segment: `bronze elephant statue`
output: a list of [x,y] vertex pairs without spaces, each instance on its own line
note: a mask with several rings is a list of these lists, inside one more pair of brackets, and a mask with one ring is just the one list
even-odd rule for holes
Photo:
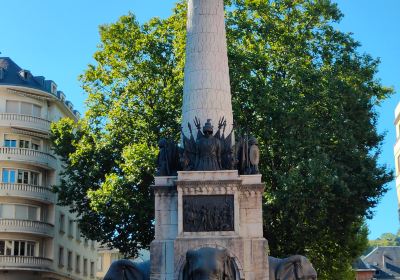
[[191,250],[186,253],[186,263],[183,270],[180,280],[237,280],[238,278],[236,275],[236,267],[233,258],[229,257],[225,249],[221,249],[211,248],[206,247],[195,250]]
[[295,255],[284,259],[280,259],[269,257],[269,271],[270,273],[269,280],[317,280],[317,273],[316,271],[310,262],[306,257],[299,255]]
[[131,261],[127,260],[120,260],[113,262],[103,280],[150,280],[150,261],[139,263],[135,263]]

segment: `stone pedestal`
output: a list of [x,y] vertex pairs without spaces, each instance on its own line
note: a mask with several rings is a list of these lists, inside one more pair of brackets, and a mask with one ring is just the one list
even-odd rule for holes
[[164,280],[178,280],[186,261],[186,251],[203,247],[224,248],[235,261],[239,279],[254,280],[268,280],[268,245],[267,240],[263,238],[262,215],[262,197],[264,186],[261,182],[261,175],[239,176],[237,171],[221,171],[199,172],[179,172],[178,177],[157,177],[154,188],[155,194],[156,227],[155,238],[151,245],[151,279]]

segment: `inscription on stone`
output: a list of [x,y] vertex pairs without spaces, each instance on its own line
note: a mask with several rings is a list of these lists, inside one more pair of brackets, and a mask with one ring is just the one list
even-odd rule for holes
[[184,232],[201,232],[224,231],[234,231],[234,195],[187,195],[183,197],[183,228]]

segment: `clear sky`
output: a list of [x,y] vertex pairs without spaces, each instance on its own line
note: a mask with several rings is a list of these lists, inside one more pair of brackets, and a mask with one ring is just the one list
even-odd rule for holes
[[[0,32],[0,56],[9,56],[23,68],[30,70],[35,75],[42,75],[55,81],[79,111],[84,112],[84,103],[85,96],[77,79],[78,75],[84,71],[88,63],[93,62],[92,56],[99,42],[98,29],[99,25],[116,21],[118,17],[130,11],[137,15],[139,21],[143,22],[154,16],[165,17],[170,14],[175,0],[42,0],[38,1],[28,0],[0,0],[1,15]],[[382,62],[378,76],[386,86],[394,86],[398,92],[400,88],[400,0],[335,0],[346,16],[338,27],[345,32],[353,32],[355,38],[362,43],[361,51],[381,58]],[[397,212],[397,201],[394,182],[389,185],[390,190],[375,210],[375,218],[368,222],[370,229],[370,238],[375,238],[385,232],[397,232],[399,227]],[[400,95],[396,94],[377,109],[380,113],[379,130],[387,134],[382,150],[381,162],[394,169],[393,148],[395,141],[395,133],[393,124],[395,107],[399,100]]]

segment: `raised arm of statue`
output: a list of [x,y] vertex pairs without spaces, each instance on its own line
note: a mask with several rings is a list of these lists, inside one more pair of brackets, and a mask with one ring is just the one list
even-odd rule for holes
[[219,141],[217,141],[217,145],[216,150],[217,159],[220,171],[221,169],[222,171],[222,166],[221,157],[222,153],[221,152],[221,142]]

